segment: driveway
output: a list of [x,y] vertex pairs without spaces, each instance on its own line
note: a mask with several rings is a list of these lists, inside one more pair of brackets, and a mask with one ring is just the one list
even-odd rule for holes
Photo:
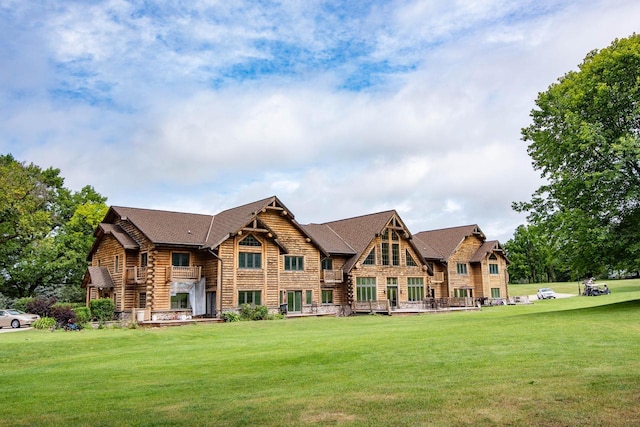
[[[568,294],[556,293],[556,298],[563,298],[574,297],[578,295],[576,294]],[[529,299],[532,300],[538,300],[537,294],[532,294],[534,295],[529,295]]]
[[2,327],[4,328],[0,329],[0,333],[16,332],[23,331],[31,330],[33,328],[29,327],[12,328],[10,327]]

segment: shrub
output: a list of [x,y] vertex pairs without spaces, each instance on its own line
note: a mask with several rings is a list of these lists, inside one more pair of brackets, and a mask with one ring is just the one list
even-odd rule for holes
[[26,310],[27,312],[39,315],[41,317],[51,317],[51,307],[56,303],[56,299],[54,297],[48,298],[41,296],[39,296],[32,299],[27,303]]
[[28,304],[34,299],[31,297],[25,297],[17,299],[13,302],[12,307],[15,309],[20,310],[26,312],[28,311],[27,306],[28,308]]
[[95,299],[90,301],[90,307],[91,313],[93,318],[102,323],[113,319],[115,307],[113,300],[109,298],[101,298],[99,299]]
[[65,303],[56,303],[51,308],[51,315],[56,321],[59,326],[64,328],[67,324],[72,323],[76,323],[76,314],[73,310],[71,304]]
[[33,328],[38,329],[54,329],[56,326],[56,321],[54,318],[48,317],[41,317],[41,318],[35,321],[32,325]]
[[78,306],[74,304],[73,311],[75,312],[76,318],[77,323],[81,324],[85,324],[89,322],[92,318],[90,309],[88,307],[84,306]]
[[248,304],[242,304],[240,311],[240,320],[266,320],[268,315],[268,307],[263,305],[259,305],[255,306]]
[[234,312],[229,311],[227,312],[222,313],[221,317],[223,318],[225,322],[236,322],[240,321],[240,316],[239,314]]

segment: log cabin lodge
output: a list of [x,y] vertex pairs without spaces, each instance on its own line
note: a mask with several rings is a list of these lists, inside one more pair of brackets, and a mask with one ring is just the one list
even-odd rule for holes
[[411,234],[395,210],[381,212],[319,224],[302,225],[277,197],[273,196],[211,215],[195,214],[112,206],[94,233],[96,239],[88,255],[89,266],[83,280],[87,304],[95,298],[113,298],[119,318],[136,317],[138,321],[157,321],[199,318],[215,318],[227,311],[238,311],[242,304],[266,305],[270,312],[282,312],[289,316],[312,315],[347,315],[364,312],[397,313],[416,313],[454,307],[475,307],[479,304],[508,298],[508,260],[499,241],[488,241],[477,224]]

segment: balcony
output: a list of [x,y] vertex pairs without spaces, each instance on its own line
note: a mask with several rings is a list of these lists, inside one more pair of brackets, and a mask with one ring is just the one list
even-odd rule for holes
[[322,280],[326,283],[342,283],[343,281],[343,270],[339,269],[341,270],[322,270]]
[[199,281],[201,278],[202,270],[202,266],[168,266],[166,272],[168,281]]
[[127,267],[125,274],[127,284],[141,284],[146,282],[147,278],[147,267],[139,267],[133,266],[135,267]]

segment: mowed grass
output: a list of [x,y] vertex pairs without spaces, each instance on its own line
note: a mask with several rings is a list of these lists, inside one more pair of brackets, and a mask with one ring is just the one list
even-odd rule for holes
[[[599,425],[622,426],[639,424],[640,408],[640,280],[608,282],[613,292],[609,296],[581,297],[542,301],[530,305],[493,307],[474,312],[411,316],[362,316],[346,318],[312,318],[278,321],[188,326],[158,329],[116,329],[74,332],[29,331],[0,334],[0,425],[17,426],[84,425],[88,426],[253,425],[395,425],[539,425],[544,426]],[[527,294],[512,286],[511,295]]]

